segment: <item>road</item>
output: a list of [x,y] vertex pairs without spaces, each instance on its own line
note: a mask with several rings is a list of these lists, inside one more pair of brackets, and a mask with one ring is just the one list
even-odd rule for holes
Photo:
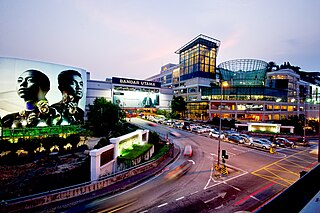
[[[133,188],[113,196],[99,198],[84,204],[79,205],[66,211],[67,212],[163,212],[224,212],[253,211],[296,181],[299,177],[302,170],[309,170],[317,163],[317,156],[310,153],[310,150],[314,147],[298,147],[294,149],[277,149],[275,154],[270,154],[269,152],[235,144],[225,142],[221,142],[221,149],[226,150],[229,157],[226,163],[230,175],[221,176],[213,169],[213,165],[217,162],[218,141],[204,136],[181,130],[175,130],[182,135],[179,137],[170,136],[170,140],[183,151],[184,145],[191,144],[194,154],[191,158],[181,155],[160,174]],[[180,177],[169,179],[167,174],[186,160],[192,163],[191,169],[184,175]],[[171,131],[169,127],[160,125],[154,126],[148,126],[146,121],[139,119],[132,119],[133,122],[143,127],[164,135]]]

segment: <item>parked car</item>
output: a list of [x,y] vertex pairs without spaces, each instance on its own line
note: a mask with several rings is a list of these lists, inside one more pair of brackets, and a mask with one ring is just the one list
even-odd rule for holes
[[200,133],[204,133],[205,132],[203,128],[199,126],[192,128],[192,132]]
[[289,139],[283,138],[276,138],[274,142],[276,146],[283,147],[287,147],[294,148],[295,146],[294,142],[287,140]]
[[209,132],[212,128],[211,127],[206,125],[202,125],[202,127],[204,130],[204,132]]
[[[217,131],[210,131],[209,133],[209,137],[215,138],[219,138],[219,132]],[[226,136],[222,133],[221,132],[220,139],[224,139],[225,137]]]
[[176,128],[178,128],[182,129],[183,128],[183,124],[181,123],[174,123],[173,127],[174,126]]
[[274,147],[272,148],[276,147],[276,144],[265,138],[259,138],[259,140],[263,141],[263,142],[268,144],[272,147]]
[[253,140],[250,145],[252,146],[261,148],[266,149],[270,149],[271,147],[271,145],[262,141],[262,140],[257,139],[253,139]]
[[245,142],[244,139],[237,135],[230,135],[227,137],[228,141],[229,141],[237,143],[244,143]]
[[239,133],[235,131],[231,130],[228,130],[224,131],[224,133],[226,136],[227,137],[231,135],[239,135]]
[[244,139],[246,144],[250,144],[252,142],[253,138],[246,134],[239,134],[241,135],[238,135]]
[[190,124],[189,126],[189,130],[192,131],[193,129],[198,127],[198,125],[194,124]]

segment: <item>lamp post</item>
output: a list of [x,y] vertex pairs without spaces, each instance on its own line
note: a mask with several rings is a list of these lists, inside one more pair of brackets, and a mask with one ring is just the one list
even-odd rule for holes
[[221,134],[222,124],[221,126],[222,121],[221,117],[222,115],[221,110],[222,106],[223,92],[223,87],[227,87],[228,86],[228,82],[224,81],[225,82],[221,82],[220,87],[220,104],[219,115],[220,113],[219,118],[219,129],[218,146],[218,160],[217,165],[219,168],[220,164],[220,152],[221,146],[220,148],[221,144]]

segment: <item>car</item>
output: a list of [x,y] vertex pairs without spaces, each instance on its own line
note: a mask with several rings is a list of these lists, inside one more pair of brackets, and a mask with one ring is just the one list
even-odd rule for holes
[[[209,133],[209,137],[215,138],[219,138],[219,132],[215,131],[210,131]],[[221,132],[220,139],[224,139],[225,137],[226,136],[222,133]]]
[[274,142],[276,146],[285,147],[287,147],[294,148],[295,146],[294,142],[287,140],[289,139],[283,138],[276,138]]
[[208,132],[213,129],[211,127],[206,125],[202,125],[202,127],[204,130],[204,132]]
[[204,132],[202,127],[198,126],[191,129],[193,130],[190,131],[198,133],[203,133]]
[[207,129],[202,126],[199,126],[198,129],[198,133],[203,133],[207,132]]
[[174,126],[176,128],[182,129],[183,128],[183,124],[181,123],[174,123],[173,127]]
[[276,148],[276,144],[265,138],[260,138],[258,139],[268,144],[270,144],[270,146],[274,148],[275,146]]
[[192,157],[193,153],[191,145],[186,145],[184,151],[184,156],[187,156]]
[[250,135],[244,134],[239,134],[240,137],[244,139],[246,144],[250,144],[252,141],[253,140],[252,137],[248,136]]
[[250,144],[250,146],[257,147],[265,149],[270,149],[271,147],[271,145],[266,143],[261,140],[257,139],[253,139],[253,140]]
[[224,132],[224,133],[227,137],[231,135],[239,135],[239,133],[235,131],[231,130],[227,130],[225,131]]
[[230,135],[227,137],[228,141],[229,141],[237,143],[244,143],[245,142],[244,139],[237,135]]
[[192,162],[186,160],[186,161],[182,163],[166,174],[165,178],[166,180],[170,180],[178,178],[183,175],[190,170],[191,166],[192,166]]
[[175,131],[170,131],[170,133],[169,131],[170,135],[172,135],[176,137],[180,137],[181,135],[181,134]]
[[158,126],[156,125],[158,124],[154,123],[149,122],[148,125],[151,126]]
[[193,129],[198,127],[198,125],[194,124],[190,124],[189,126],[189,130],[192,131]]

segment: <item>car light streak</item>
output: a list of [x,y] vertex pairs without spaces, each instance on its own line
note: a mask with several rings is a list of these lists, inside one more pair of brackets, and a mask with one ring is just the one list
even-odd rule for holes
[[240,200],[235,203],[234,205],[239,205],[243,203],[254,196],[255,195],[262,191],[267,190],[265,189],[269,188],[275,184],[276,183],[271,182],[273,183],[270,183],[267,185],[254,192]]

